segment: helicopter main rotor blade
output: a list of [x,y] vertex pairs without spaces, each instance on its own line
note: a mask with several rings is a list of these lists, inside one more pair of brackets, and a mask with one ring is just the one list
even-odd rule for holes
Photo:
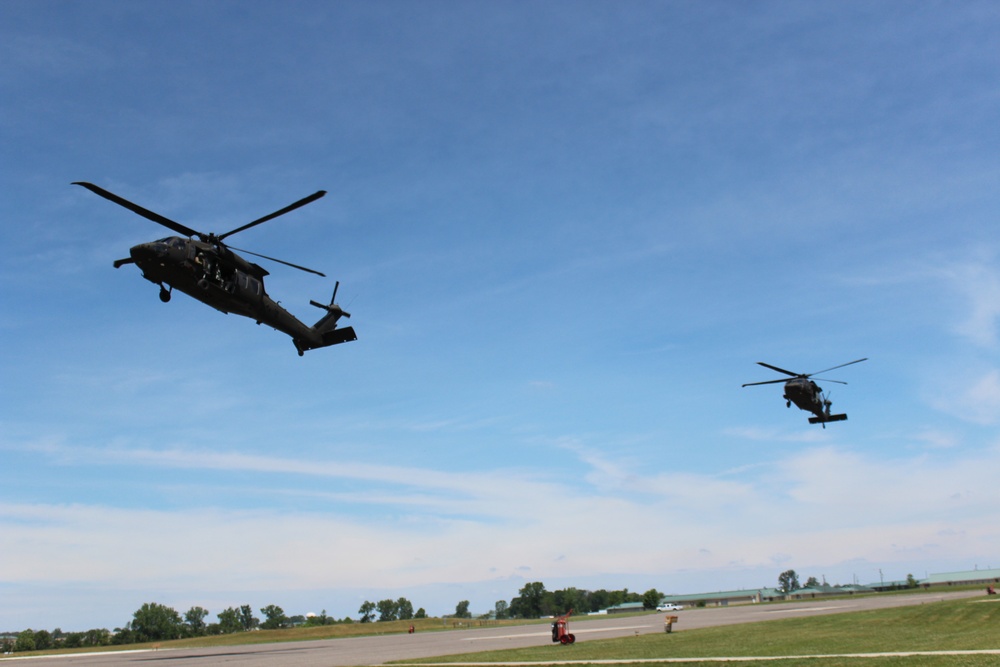
[[326,191],[320,190],[281,209],[221,235],[217,237],[220,240],[224,239],[229,236],[240,232],[285,214],[310,203],[324,196]]
[[781,379],[766,381],[749,383],[743,384],[742,387],[761,385],[773,384],[780,383],[785,383],[789,380]]
[[178,233],[191,237],[200,237],[204,235],[188,227],[142,207],[91,183],[85,182],[73,182],[72,184],[79,185],[110,201],[115,203],[149,220],[162,225]]
[[306,272],[314,274],[322,277],[326,277],[326,275],[318,271],[282,260],[261,254],[231,246],[225,246],[225,247],[258,257],[281,264]]
[[843,364],[807,375],[806,377],[809,377],[844,367],[850,365],[865,361],[868,358],[863,358]]
[[794,377],[802,377],[802,374],[794,373],[763,362],[756,362],[762,366],[781,373]]
[[849,384],[847,382],[830,379],[822,378],[817,378],[819,377],[813,379],[824,382],[831,382],[845,385]]

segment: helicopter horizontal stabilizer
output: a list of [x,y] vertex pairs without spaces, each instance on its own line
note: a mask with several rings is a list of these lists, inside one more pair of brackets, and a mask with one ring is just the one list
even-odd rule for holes
[[812,417],[808,419],[809,423],[813,424],[847,420],[847,414],[834,414],[821,417]]
[[358,340],[353,327],[346,327],[325,332],[322,336],[324,346],[328,346]]

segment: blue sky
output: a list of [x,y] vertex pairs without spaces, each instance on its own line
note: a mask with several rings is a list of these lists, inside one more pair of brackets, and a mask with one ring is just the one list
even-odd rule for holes
[[[433,615],[451,613],[461,599],[477,614],[515,596],[523,583],[677,593],[774,585],[784,569],[845,585],[999,564],[1000,276],[996,219],[1000,204],[1000,13],[994,3],[801,2],[10,2],[0,3],[2,335],[0,629],[116,627],[147,601],[219,611],[240,604],[355,617],[362,601],[404,596]],[[322,188],[327,197],[239,236],[236,245],[324,271],[328,280],[268,264],[267,291],[305,321],[320,316],[307,302],[328,298],[335,279],[359,341],[298,356],[286,336],[179,295],[166,305],[134,266],[111,267],[130,247],[170,232],[69,183],[88,180],[197,230],[225,232]],[[830,374],[834,409],[851,417],[822,430],[782,401],[780,386],[740,387],[777,376],[756,361],[807,373],[862,357],[870,360]]]

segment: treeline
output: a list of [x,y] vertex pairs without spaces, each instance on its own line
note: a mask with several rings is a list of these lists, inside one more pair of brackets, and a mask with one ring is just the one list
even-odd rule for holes
[[44,630],[35,631],[28,629],[18,633],[15,637],[4,637],[0,642],[0,648],[4,654],[15,652],[42,650],[57,648],[76,648],[111,645],[112,641],[112,634],[106,629],[94,629],[83,632],[76,632],[64,633],[59,628],[51,632]]
[[548,592],[542,582],[531,582],[520,589],[517,596],[508,603],[503,600],[497,601],[491,615],[499,619],[510,618],[537,618],[562,615],[572,609],[577,615],[600,611],[620,604],[643,602],[643,609],[655,609],[664,595],[652,588],[644,593],[631,592],[627,589],[610,591],[602,589],[595,591],[571,588]]
[[[402,597],[374,602],[366,600],[358,610],[359,619],[355,621],[349,617],[339,620],[327,615],[325,609],[320,615],[288,616],[281,607],[271,604],[260,609],[263,620],[256,616],[250,604],[228,608],[217,614],[217,621],[208,622],[209,611],[199,606],[192,607],[182,615],[171,607],[157,603],[146,603],[134,612],[131,621],[113,631],[102,629],[65,633],[58,629],[53,631],[28,629],[0,640],[3,653],[35,651],[59,648],[77,648],[152,642],[211,635],[221,635],[255,630],[330,625],[337,623],[370,623],[427,618],[424,608],[415,609],[408,599]],[[541,581],[525,584],[511,601],[497,600],[494,609],[481,617],[504,619],[525,619],[561,615],[572,609],[577,615],[598,611],[620,604],[642,602],[645,609],[655,609],[663,595],[654,588],[641,594],[626,589],[610,591],[602,589],[595,591],[571,588],[549,592]],[[472,618],[468,600],[462,600],[456,606],[453,618]]]
[[94,647],[159,641],[211,635],[220,635],[262,629],[277,629],[298,626],[314,626],[353,622],[349,617],[339,621],[327,615],[325,610],[318,616],[287,616],[281,607],[272,604],[260,609],[264,621],[254,615],[251,605],[231,607],[217,614],[218,622],[207,622],[209,611],[199,606],[192,607],[183,616],[171,607],[156,603],[146,603],[134,613],[131,621],[113,631],[102,629],[65,633],[58,629],[51,631],[26,629],[11,637],[3,638],[0,644],[3,653],[47,650],[48,649]]
[[376,621],[383,622],[399,620],[406,620],[427,618],[424,608],[419,608],[415,613],[412,604],[405,596],[396,600],[386,599],[376,603],[366,600],[361,606],[358,611],[360,623],[368,623]]

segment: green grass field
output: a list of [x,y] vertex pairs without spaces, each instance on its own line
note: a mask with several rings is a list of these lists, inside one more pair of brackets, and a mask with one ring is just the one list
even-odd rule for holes
[[[748,659],[735,663],[746,667],[780,666],[785,667],[859,667],[863,665],[921,667],[998,667],[1000,655],[857,657],[808,657],[870,653],[1000,649],[1000,601],[986,597],[931,603],[918,606],[739,625],[615,639],[586,641],[566,646],[552,644],[536,648],[457,655],[409,662],[530,662],[541,663],[568,660],[583,664],[605,660],[635,660],[646,666],[662,659],[734,657]],[[683,663],[700,667],[721,664],[716,661],[697,661]],[[751,659],[773,656],[800,656],[777,661]]]

